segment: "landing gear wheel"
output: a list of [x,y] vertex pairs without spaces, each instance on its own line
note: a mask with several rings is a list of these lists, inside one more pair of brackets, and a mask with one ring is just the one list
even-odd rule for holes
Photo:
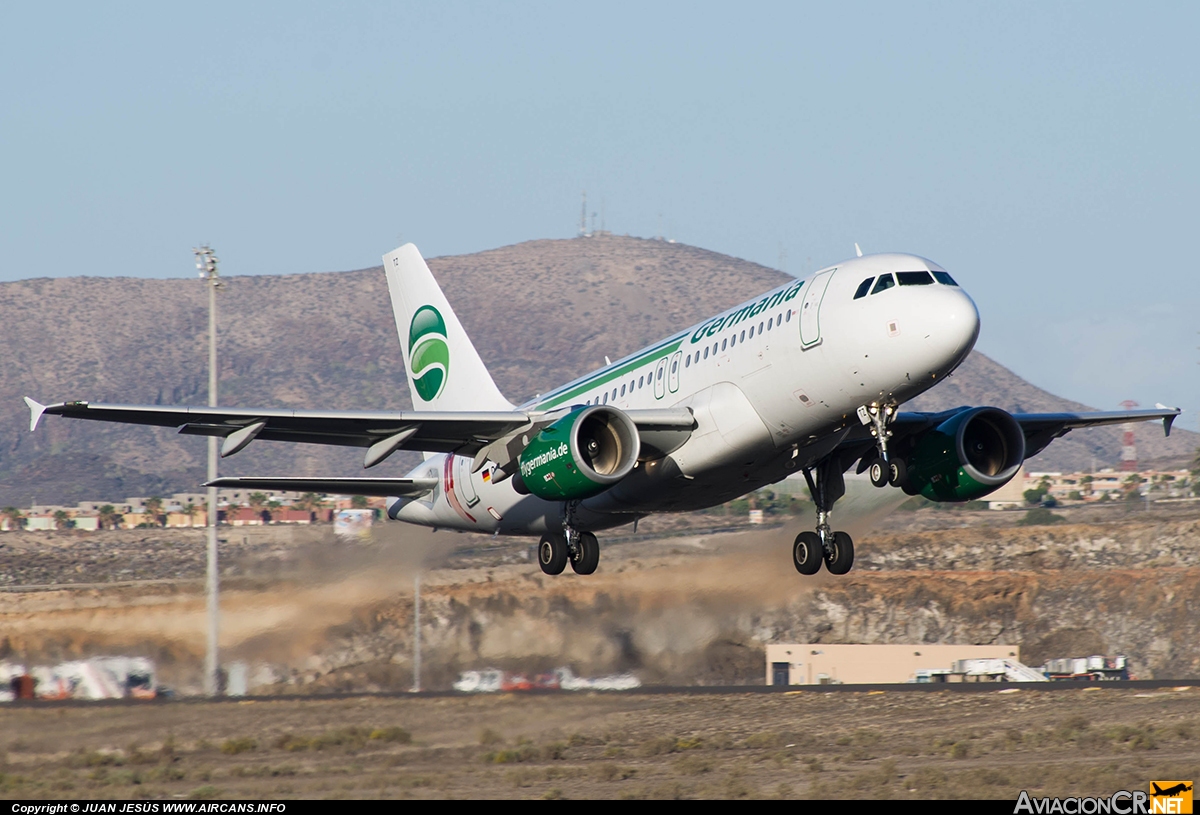
[[870,466],[868,471],[871,483],[877,488],[881,488],[888,485],[890,477],[890,469],[881,459],[876,459]]
[[589,575],[595,572],[599,562],[600,554],[598,542],[596,536],[589,532],[583,532],[578,535],[576,543],[578,555],[570,558],[572,568],[575,573],[581,575]]
[[823,548],[819,537],[815,532],[807,531],[797,535],[793,548],[793,559],[796,570],[802,575],[812,575],[819,571],[823,557]]
[[548,575],[557,575],[563,572],[568,559],[568,550],[565,538],[559,535],[547,534],[542,537],[538,549],[538,555],[539,563],[543,572]]
[[908,480],[907,467],[903,459],[898,458],[889,462],[888,471],[888,483],[894,486],[903,488],[907,483]]
[[851,570],[854,559],[854,548],[851,535],[840,531],[833,534],[830,546],[830,551],[823,553],[827,570],[833,575],[844,575]]

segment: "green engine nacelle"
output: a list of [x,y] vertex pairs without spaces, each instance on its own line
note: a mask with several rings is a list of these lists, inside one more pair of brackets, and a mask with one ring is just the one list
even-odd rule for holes
[[1025,456],[1025,436],[1018,422],[1008,412],[992,407],[979,407],[962,411],[935,428],[923,434],[908,462],[908,491],[938,502],[960,502],[978,499],[1001,487],[1019,472]]
[[547,500],[576,500],[596,495],[617,483],[633,470],[639,454],[640,440],[636,425],[624,412],[612,407],[600,405],[575,409],[536,435],[518,457],[521,482],[530,493]]

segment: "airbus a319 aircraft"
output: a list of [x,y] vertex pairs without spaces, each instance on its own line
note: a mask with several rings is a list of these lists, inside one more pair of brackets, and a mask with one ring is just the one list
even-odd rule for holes
[[1168,435],[1178,409],[1014,415],[993,406],[963,407],[939,413],[900,412],[901,405],[944,380],[969,355],[981,327],[975,303],[943,268],[916,255],[890,254],[860,256],[788,283],[516,407],[502,395],[414,244],[406,244],[382,258],[414,405],[414,411],[346,412],[270,409],[110,405],[73,401],[44,406],[28,398],[33,431],[42,415],[178,427],[181,433],[223,437],[221,456],[232,456],[256,439],[365,447],[364,468],[374,467],[397,450],[422,451],[425,461],[404,478],[221,477],[208,486],[385,496],[390,519],[432,527],[541,538],[538,551],[542,571],[559,575],[568,563],[579,575],[595,572],[601,555],[595,532],[625,525],[649,514],[710,508],[801,471],[817,508],[817,529],[798,533],[793,546],[793,565],[802,574],[849,572],[855,558],[852,538],[834,528],[833,511],[849,468],[868,472],[872,484],[939,501],[959,502],[982,498],[1015,477],[1025,460],[1074,428],[1160,418]]

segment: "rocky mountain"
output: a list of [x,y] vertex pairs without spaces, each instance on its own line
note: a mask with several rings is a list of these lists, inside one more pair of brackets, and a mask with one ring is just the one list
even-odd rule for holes
[[[197,279],[74,278],[32,279],[0,284],[0,345],[6,352],[0,375],[0,475],[0,506],[114,499],[192,489],[205,477],[205,441],[168,430],[85,423],[50,417],[31,435],[22,395],[49,402],[70,399],[127,403],[202,404],[206,401],[207,306],[203,286]],[[777,270],[690,246],[628,237],[605,236],[579,239],[533,241],[470,255],[436,258],[428,262],[504,393],[514,400],[524,399],[662,337],[667,326],[687,325],[786,280]],[[339,409],[403,409],[411,406],[382,268],[344,272],[230,277],[219,301],[221,404]],[[1061,410],[1081,407],[1036,388],[977,352],[948,380],[913,406],[922,409],[985,403],[1016,410]],[[258,442],[222,464],[222,474],[352,475],[361,471],[361,451]],[[1122,430],[1112,428],[1072,433],[1030,464],[1035,469],[1073,469],[1109,465],[1118,461]],[[1199,442],[1196,434],[1177,431],[1166,441],[1156,425],[1137,429],[1142,459],[1188,458]],[[397,455],[378,468],[380,475],[401,475],[415,459]]]

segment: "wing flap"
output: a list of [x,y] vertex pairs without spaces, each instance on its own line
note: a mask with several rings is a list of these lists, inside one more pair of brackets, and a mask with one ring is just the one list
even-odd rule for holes
[[417,428],[392,448],[434,452],[455,452],[473,454],[483,446],[530,422],[525,412],[423,412],[316,411],[275,409],[97,404],[74,401],[30,409],[34,419],[43,413],[82,419],[178,428],[183,434],[228,437],[261,423],[262,427],[253,436],[257,439],[371,448],[376,443]]
[[225,477],[206,483],[206,487],[233,489],[275,490],[306,493],[312,492],[342,495],[358,495],[384,497],[417,497],[431,492],[439,483],[438,478],[317,478],[295,477]]

